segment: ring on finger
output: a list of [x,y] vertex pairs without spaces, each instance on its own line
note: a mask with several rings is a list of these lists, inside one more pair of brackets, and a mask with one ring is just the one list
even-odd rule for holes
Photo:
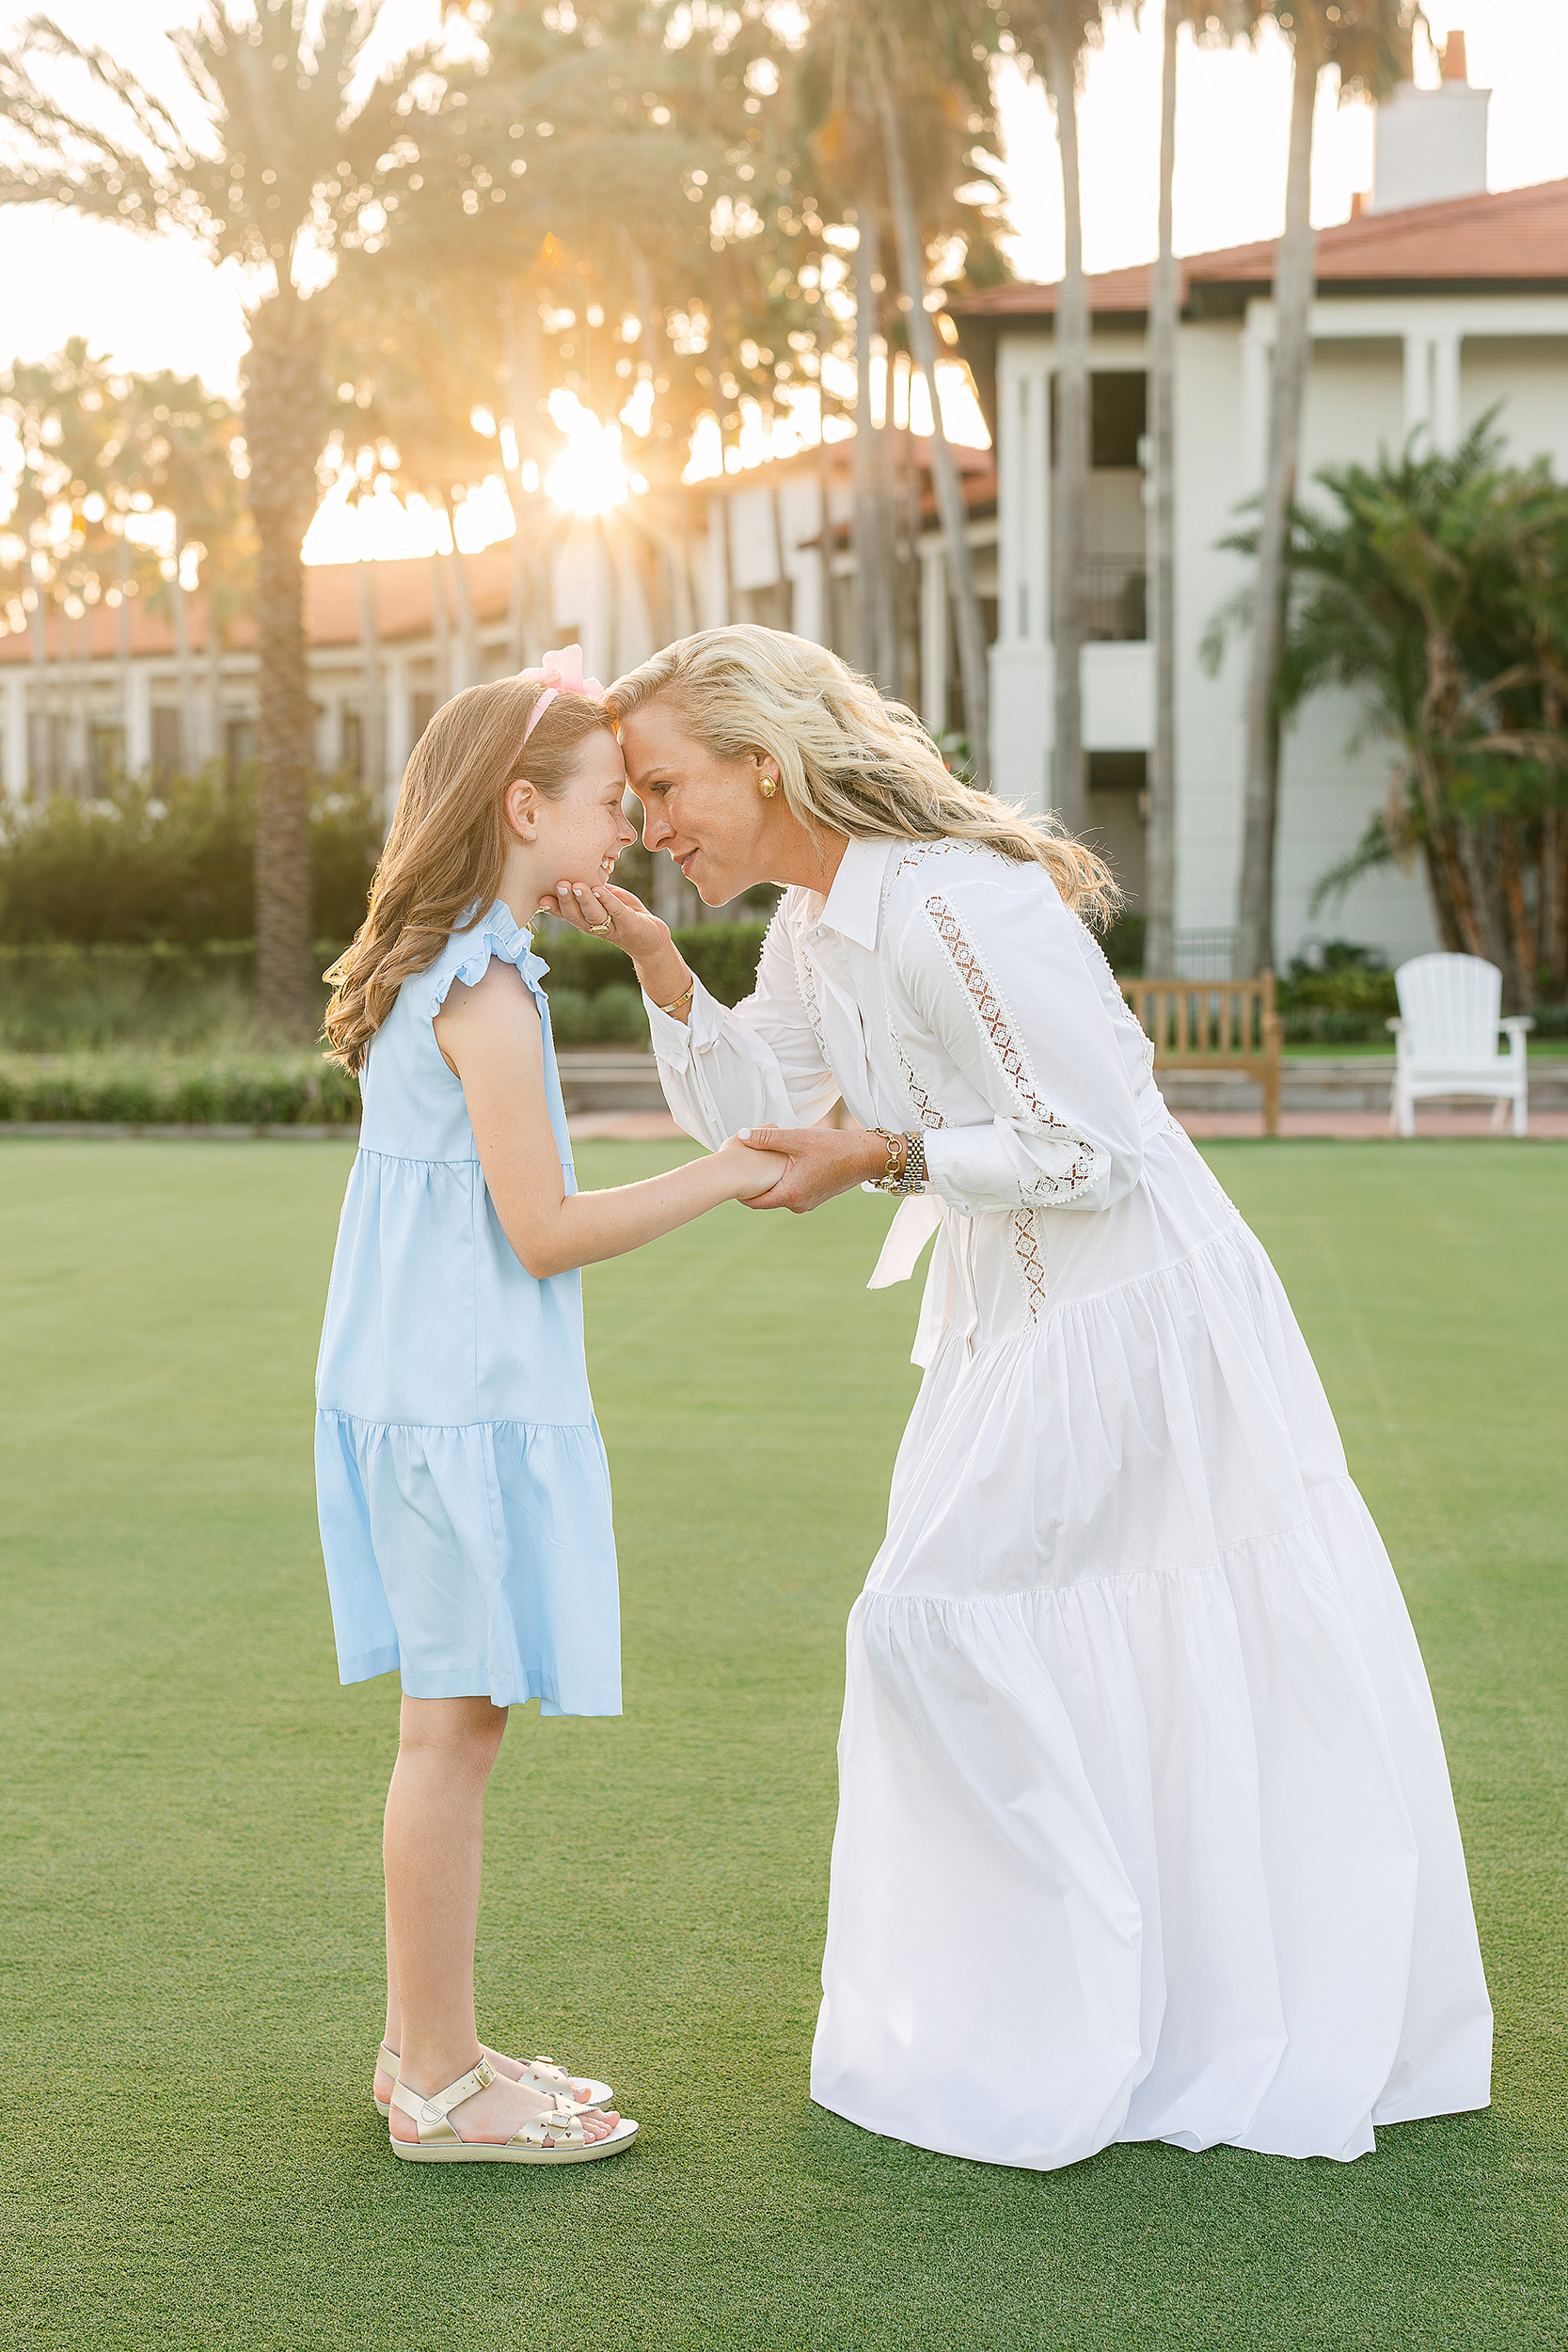
[[611,920],[607,919],[604,923],[588,925],[587,930],[594,935],[601,935],[610,932],[613,927]]

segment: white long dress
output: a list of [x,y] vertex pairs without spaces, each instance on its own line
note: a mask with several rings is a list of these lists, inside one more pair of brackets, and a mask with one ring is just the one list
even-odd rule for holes
[[1270,1261],[1161,1100],[1145,1041],[1093,940],[1041,871],[961,844],[851,841],[828,897],[789,891],[765,944],[754,996],[727,1011],[698,987],[687,1026],[649,1009],[666,1095],[679,1122],[710,1147],[744,1124],[815,1122],[839,1093],[861,1123],[925,1130],[931,1192],[900,1209],[875,1279],[900,1279],[936,1228],[915,1354],[925,1377],[893,1474],[887,1534],[851,1614],[814,2099],[872,2131],[965,2157],[1052,2169],[1125,2138],[1351,2159],[1373,2148],[1373,2125],[1487,2105],[1492,2022],[1444,1753],[1419,1651],[1383,1544],[1352,1479],[1323,1391]]

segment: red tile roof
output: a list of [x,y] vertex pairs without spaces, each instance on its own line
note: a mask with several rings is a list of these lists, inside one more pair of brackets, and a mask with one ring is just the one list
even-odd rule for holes
[[[378,562],[372,565],[378,634],[388,641],[429,635],[433,626],[433,568],[428,558]],[[313,646],[356,645],[359,633],[358,567],[349,563],[305,567],[307,639]],[[508,607],[511,565],[511,543],[502,543],[466,557],[467,575],[476,616],[482,622],[497,619]],[[130,645],[133,656],[174,657],[172,621],[138,597],[131,606]],[[87,613],[87,651],[94,660],[113,660],[118,650],[118,613],[101,603]],[[82,658],[79,627],[53,614],[45,628],[50,660],[69,661]],[[30,630],[0,635],[0,665],[26,663],[32,660],[33,642]],[[205,658],[206,603],[198,592],[188,600],[193,655],[198,663]],[[231,650],[253,650],[257,637],[253,618],[246,613],[230,624],[226,639]]]
[[[1315,275],[1320,293],[1374,285],[1381,288],[1438,283],[1568,287],[1568,179],[1379,215],[1365,214],[1318,232]],[[1203,286],[1266,288],[1272,282],[1274,242],[1266,241],[1179,259],[1182,304]],[[1018,281],[954,300],[950,308],[960,317],[1049,316],[1055,309],[1058,285]],[[1152,266],[1143,265],[1089,278],[1090,310],[1100,313],[1148,311]]]

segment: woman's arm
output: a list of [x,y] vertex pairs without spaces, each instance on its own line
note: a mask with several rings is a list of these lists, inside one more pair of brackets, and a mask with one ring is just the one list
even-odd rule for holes
[[[772,1121],[790,1127],[815,1123],[828,1113],[841,1090],[826,1061],[800,993],[792,949],[777,918],[766,936],[752,994],[732,1009],[720,1005],[690,973],[672,943],[669,930],[628,892],[610,887],[574,892],[572,904],[549,904],[581,930],[610,922],[608,937],[629,954],[643,990],[661,1083],[673,1115],[687,1132],[714,1150],[741,1126]],[[691,998],[672,1016],[659,1008],[677,1001],[689,984]]]
[[472,988],[455,982],[433,1025],[442,1056],[460,1079],[486,1184],[506,1237],[528,1273],[539,1279],[623,1254],[691,1220],[721,1202],[767,1189],[784,1170],[783,1160],[729,1142],[712,1155],[631,1185],[578,1195],[567,1195],[545,1089],[542,1026],[536,1007],[515,967],[496,959]]
[[924,1137],[931,1190],[965,1214],[1022,1206],[1097,1212],[1133,1191],[1142,1173],[1143,1130],[1125,1059],[1077,922],[1038,867],[999,868],[995,861],[938,860],[925,869],[914,903],[903,909],[889,987],[892,1020],[919,1046],[952,1063],[993,1112],[990,1121],[945,1124]]
[[[1142,1172],[1142,1126],[1123,1056],[1076,922],[1037,869],[1007,870],[948,860],[926,866],[916,898],[897,910],[892,970],[884,969],[893,1025],[932,1073],[947,1063],[989,1106],[991,1117],[927,1127],[923,1136],[928,1189],[964,1215],[1030,1206],[1099,1211],[1132,1191]],[[806,1211],[885,1167],[880,1138],[792,1130],[776,1121],[752,1125],[748,1143],[784,1156],[786,1170],[777,1186],[749,1205]],[[940,1107],[940,1078],[927,1078]]]

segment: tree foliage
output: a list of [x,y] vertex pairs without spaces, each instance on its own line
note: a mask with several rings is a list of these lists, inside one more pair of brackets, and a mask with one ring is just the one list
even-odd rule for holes
[[[1568,850],[1568,492],[1543,460],[1522,469],[1506,465],[1490,414],[1451,453],[1417,452],[1323,469],[1316,478],[1326,502],[1292,508],[1288,555],[1290,588],[1275,707],[1286,719],[1312,693],[1333,686],[1355,694],[1362,709],[1357,738],[1397,744],[1387,806],[1356,849],[1323,882],[1318,899],[1342,890],[1371,865],[1423,856],[1445,944],[1502,968],[1511,1002],[1528,1009],[1544,968],[1559,993],[1568,978],[1565,853]],[[1246,530],[1224,544],[1252,555],[1258,534]]]

